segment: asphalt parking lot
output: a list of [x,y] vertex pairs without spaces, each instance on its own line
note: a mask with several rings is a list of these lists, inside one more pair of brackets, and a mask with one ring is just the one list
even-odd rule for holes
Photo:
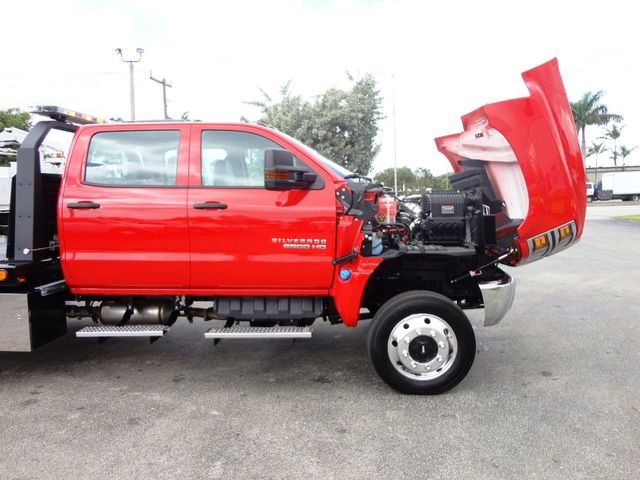
[[612,215],[640,214],[640,205],[589,206],[586,233],[578,245],[549,259],[517,269],[518,289],[512,311],[499,326],[476,329],[478,347],[476,361],[465,381],[449,393],[435,397],[401,396],[384,385],[370,365],[366,353],[367,321],[355,329],[317,324],[312,340],[224,341],[215,347],[202,336],[208,324],[180,322],[166,337],[151,345],[138,339],[112,340],[100,345],[88,339],[75,339],[71,333],[82,325],[74,322],[69,335],[32,354],[0,353],[0,479],[240,478],[381,478],[600,478],[637,479],[640,463],[640,224],[610,219]]

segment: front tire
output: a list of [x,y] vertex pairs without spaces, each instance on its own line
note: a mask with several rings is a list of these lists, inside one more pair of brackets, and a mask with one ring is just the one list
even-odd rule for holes
[[403,393],[428,395],[439,394],[449,390],[458,384],[466,376],[474,361],[476,344],[473,329],[466,316],[461,309],[445,296],[436,293],[425,291],[410,291],[395,296],[382,305],[374,317],[368,340],[369,355],[373,365],[380,377],[391,387]]

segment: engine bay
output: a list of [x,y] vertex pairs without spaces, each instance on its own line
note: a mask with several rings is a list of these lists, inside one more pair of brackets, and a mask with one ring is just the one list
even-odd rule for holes
[[491,256],[501,256],[513,246],[509,234],[510,227],[517,223],[508,218],[504,212],[504,202],[496,196],[485,170],[481,168],[470,168],[462,172],[451,176],[450,181],[453,188],[448,190],[428,189],[419,194],[397,197],[391,191],[382,191],[376,198],[377,211],[370,223],[361,254],[368,256],[391,255],[399,251],[422,251],[425,246],[460,247],[468,249],[476,249],[477,253],[487,253]]

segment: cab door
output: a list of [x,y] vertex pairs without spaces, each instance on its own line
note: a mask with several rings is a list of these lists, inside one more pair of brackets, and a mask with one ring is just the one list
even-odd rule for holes
[[[219,126],[193,125],[191,136],[191,175],[188,196],[188,210],[191,251],[191,288],[251,294],[282,294],[287,291],[293,294],[325,294],[331,284],[334,268],[331,262],[335,255],[336,213],[333,186],[330,176],[272,132],[258,127],[233,125]],[[321,177],[320,186],[305,190],[269,191],[264,188],[264,151],[268,148],[286,148]]]
[[68,284],[75,293],[98,293],[130,291],[134,293],[152,292],[161,289],[186,289],[189,285],[189,244],[187,218],[188,148],[189,126],[168,124],[164,125],[122,125],[85,127],[79,134],[67,167],[58,206],[62,264]]

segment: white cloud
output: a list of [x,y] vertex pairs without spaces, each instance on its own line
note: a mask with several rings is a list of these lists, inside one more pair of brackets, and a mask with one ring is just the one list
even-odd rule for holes
[[[396,95],[397,156],[399,165],[427,166],[439,174],[447,169],[446,161],[436,152],[432,138],[460,130],[459,116],[485,103],[527,94],[519,73],[558,55],[569,96],[574,100],[587,90],[606,89],[605,100],[612,110],[625,115],[624,144],[640,144],[640,100],[637,90],[640,68],[635,60],[637,37],[632,5],[622,2],[579,2],[538,1],[534,3],[508,2],[317,1],[237,2],[152,1],[112,2],[58,0],[12,3],[11,22],[3,25],[3,37],[17,39],[14,45],[3,49],[11,55],[0,73],[0,107],[41,103],[58,104],[101,116],[129,116],[128,71],[113,50],[119,46],[129,55],[139,46],[145,49],[142,62],[136,65],[136,101],[138,118],[162,118],[161,87],[147,79],[150,71],[171,81],[169,111],[175,117],[188,110],[194,118],[213,121],[236,121],[243,115],[255,118],[259,112],[242,102],[259,97],[258,85],[272,92],[292,77],[294,91],[311,97],[334,85],[346,86],[345,71],[376,74],[385,100],[385,119],[380,137],[384,146],[375,164],[377,170],[393,165],[391,98],[394,84]],[[640,163],[638,150],[629,158]]]

